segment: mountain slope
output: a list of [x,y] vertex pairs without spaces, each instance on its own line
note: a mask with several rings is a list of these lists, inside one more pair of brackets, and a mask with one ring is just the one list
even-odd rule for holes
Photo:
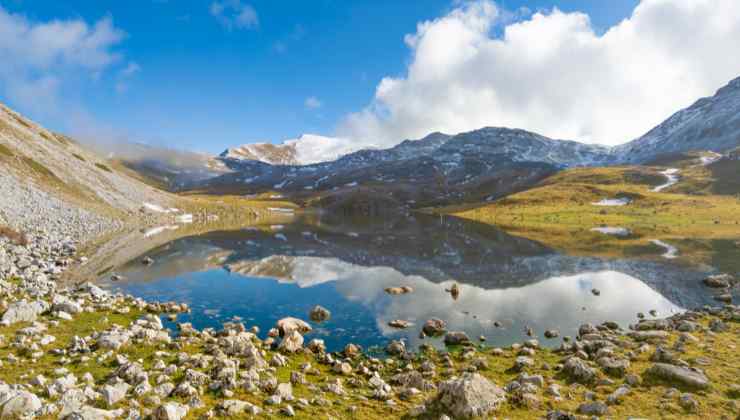
[[27,119],[0,103],[0,193],[4,197],[0,202],[0,223],[8,224],[25,231],[42,230],[57,232],[78,238],[95,236],[118,225],[118,220],[138,214],[144,202],[167,208],[175,204],[175,197],[149,186],[110,167],[106,160],[95,154],[68,137],[54,133]]
[[718,90],[714,96],[700,99],[688,108],[678,111],[665,121],[641,137],[631,142],[613,148],[612,152],[622,163],[643,163],[662,155],[695,151],[711,151],[722,153],[740,146],[740,77]]

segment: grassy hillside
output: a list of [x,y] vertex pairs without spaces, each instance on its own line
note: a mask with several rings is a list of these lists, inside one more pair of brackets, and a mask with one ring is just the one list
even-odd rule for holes
[[[651,191],[655,186],[665,182],[665,177],[659,174],[663,168],[641,167],[582,168],[565,171],[548,178],[532,189],[486,204],[442,208],[435,211],[497,225],[512,233],[540,241],[552,246],[572,252],[615,254],[632,254],[644,252],[659,252],[660,248],[651,243],[651,239],[672,240],[687,238],[717,239],[722,238],[740,238],[740,201],[736,196],[711,194],[714,183],[711,178],[711,169],[706,167],[688,166],[680,172],[681,180],[672,187],[660,192]],[[622,238],[591,231],[595,227],[627,227],[632,233],[627,237]],[[604,199],[628,198],[631,204],[623,206],[598,206],[594,204]]]

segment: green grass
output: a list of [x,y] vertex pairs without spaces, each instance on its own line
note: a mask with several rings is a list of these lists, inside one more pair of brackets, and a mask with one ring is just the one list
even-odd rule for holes
[[40,177],[45,180],[60,184],[64,184],[64,182],[60,179],[50,170],[45,166],[29,157],[24,156],[20,158],[26,166],[27,166]]
[[[537,240],[560,249],[576,253],[617,253],[621,255],[638,252],[650,246],[648,239],[673,239],[692,238],[715,239],[740,237],[740,200],[734,197],[706,194],[695,189],[702,181],[687,171],[677,185],[665,192],[656,193],[651,191],[652,186],[664,182],[664,178],[656,178],[659,168],[626,168],[589,168],[564,171],[545,180],[535,188],[504,198],[492,203],[437,209],[437,211],[499,226],[512,233]],[[633,236],[622,239],[590,231],[597,226],[617,226],[631,229]],[[591,204],[606,198],[628,197],[633,200],[631,204],[623,207],[602,207]],[[692,188],[692,194],[672,192],[682,188]]]

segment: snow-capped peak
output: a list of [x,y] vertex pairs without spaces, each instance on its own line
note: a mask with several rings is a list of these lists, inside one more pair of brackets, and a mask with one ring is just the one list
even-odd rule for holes
[[304,134],[297,138],[286,140],[279,144],[265,143],[257,143],[247,144],[228,149],[220,155],[222,159],[241,160],[252,160],[274,165],[307,165],[335,160],[342,156],[356,151],[361,148],[359,144],[347,139],[308,134]]

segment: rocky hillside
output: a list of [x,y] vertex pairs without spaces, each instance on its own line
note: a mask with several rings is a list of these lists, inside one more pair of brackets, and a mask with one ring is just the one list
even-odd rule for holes
[[643,163],[661,155],[694,151],[711,151],[722,153],[740,146],[740,77],[718,90],[714,96],[700,99],[691,106],[676,113],[640,138],[628,143],[614,148],[612,152],[622,163]]
[[139,213],[145,203],[165,209],[175,204],[174,197],[143,183],[112,168],[107,161],[68,137],[51,132],[10,109],[0,103],[0,197],[0,224],[6,224],[23,231],[47,231],[79,239],[93,237],[116,226],[116,221]]

